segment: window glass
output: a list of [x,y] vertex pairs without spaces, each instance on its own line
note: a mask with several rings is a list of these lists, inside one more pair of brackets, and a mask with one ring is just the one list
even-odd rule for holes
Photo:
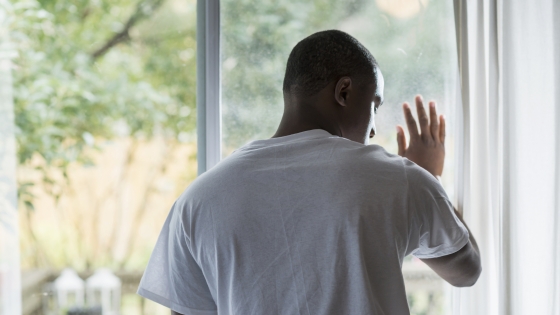
[[[439,0],[407,0],[397,1],[385,0],[367,1],[361,0],[347,1],[325,0],[301,1],[284,0],[246,1],[222,0],[222,30],[223,130],[222,147],[224,156],[251,140],[270,138],[277,128],[283,111],[282,84],[287,58],[293,46],[300,40],[317,31],[329,29],[340,29],[354,36],[368,48],[377,59],[385,79],[385,103],[379,108],[376,120],[378,131],[372,142],[383,146],[391,153],[397,153],[395,125],[400,124],[405,126],[401,108],[402,102],[407,101],[413,104],[415,94],[422,94],[426,100],[435,100],[441,113],[445,114],[448,122],[444,184],[449,195],[453,199],[454,163],[454,138],[453,131],[457,93],[457,65],[452,2]],[[409,256],[403,266],[409,302],[412,314],[446,314],[446,291],[449,287],[421,262]]]
[[[73,268],[83,280],[100,268],[111,268],[122,282],[121,314],[169,314],[168,310],[140,298],[135,292],[160,230],[174,200],[196,176],[196,127],[195,80],[196,0],[94,0],[24,0],[8,2],[0,0],[3,9],[10,17],[9,30],[12,43],[19,56],[13,60],[14,101],[18,149],[18,181],[21,247],[21,261],[23,273],[23,303],[27,313],[42,309],[42,296],[47,308],[53,307],[53,291],[44,286],[59,275],[61,268]],[[69,301],[84,300],[81,292]],[[73,305],[61,305],[58,311],[62,312]]]

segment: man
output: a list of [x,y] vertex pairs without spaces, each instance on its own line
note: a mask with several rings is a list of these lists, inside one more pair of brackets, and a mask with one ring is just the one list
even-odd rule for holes
[[445,119],[436,115],[435,103],[430,103],[429,114],[425,112],[421,97],[416,98],[420,131],[407,103],[403,105],[410,136],[410,146],[406,146],[404,130],[398,126],[399,156],[389,154],[379,146],[365,144],[375,133],[374,117],[383,100],[383,76],[372,54],[354,38],[344,32],[331,30],[314,34],[297,43],[289,57],[283,86],[285,107],[283,117],[276,134],[270,139],[254,141],[244,146],[193,182],[174,204],[166,221],[138,290],[138,294],[170,308],[174,314],[196,315],[223,314],[409,314],[401,268],[404,256],[414,254],[454,286],[472,286],[481,272],[479,253],[476,242],[452,206],[437,178],[441,175],[444,159]]

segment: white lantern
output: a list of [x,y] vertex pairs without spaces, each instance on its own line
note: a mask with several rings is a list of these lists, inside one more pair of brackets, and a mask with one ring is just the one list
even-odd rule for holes
[[89,306],[101,306],[102,310],[102,315],[118,315],[120,311],[121,285],[121,280],[117,277],[108,269],[99,269],[90,277],[86,281],[87,301]]
[[56,308],[59,310],[63,310],[72,307],[84,307],[84,282],[77,274],[74,270],[68,268],[63,270],[60,276],[52,283],[52,289],[54,292],[56,303]]

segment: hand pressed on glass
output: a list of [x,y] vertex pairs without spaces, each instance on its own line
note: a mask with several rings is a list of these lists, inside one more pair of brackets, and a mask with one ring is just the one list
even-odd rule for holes
[[412,115],[409,104],[405,102],[403,105],[403,110],[410,136],[410,143],[407,148],[406,137],[403,127],[398,124],[397,129],[398,155],[409,159],[425,169],[435,176],[441,176],[443,170],[445,154],[445,149],[444,145],[445,139],[445,120],[443,114],[438,117],[435,102],[429,102],[429,117],[424,108],[423,103],[422,96],[418,95],[415,99],[420,127],[420,133],[419,133],[416,121]]

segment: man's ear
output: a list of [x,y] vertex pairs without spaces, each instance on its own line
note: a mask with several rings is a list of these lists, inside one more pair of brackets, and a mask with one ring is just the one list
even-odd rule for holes
[[338,80],[338,81],[335,87],[335,94],[334,96],[337,103],[342,106],[346,106],[347,104],[347,100],[352,88],[352,81],[350,77],[343,77]]

